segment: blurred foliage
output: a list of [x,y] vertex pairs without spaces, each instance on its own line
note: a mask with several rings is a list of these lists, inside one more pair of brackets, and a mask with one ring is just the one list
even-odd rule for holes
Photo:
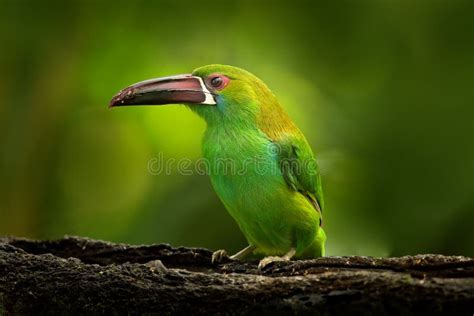
[[0,233],[42,238],[53,238],[68,234],[135,243],[167,242],[176,245],[199,246],[237,250],[245,245],[244,238],[214,193],[207,176],[171,174],[152,175],[147,170],[148,161],[162,153],[165,158],[200,158],[200,140],[206,124],[183,106],[107,109],[108,101],[120,89],[136,81],[166,75],[189,72],[199,66],[212,63],[232,64],[251,71],[267,82],[308,138],[321,164],[326,201],[325,226],[328,236],[328,255],[362,254],[379,256],[424,253],[442,253],[474,256],[474,112],[474,0],[298,1],[43,1],[1,0],[0,23]]

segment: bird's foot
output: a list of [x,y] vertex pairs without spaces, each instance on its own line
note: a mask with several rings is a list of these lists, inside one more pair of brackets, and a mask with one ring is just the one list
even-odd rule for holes
[[222,249],[221,249],[214,252],[213,252],[211,260],[212,264],[216,264],[220,263],[226,259],[229,259],[229,257],[226,251]]
[[258,270],[262,270],[267,266],[275,262],[289,261],[291,259],[284,256],[284,257],[273,256],[270,256],[266,257],[261,260],[260,261],[258,265]]

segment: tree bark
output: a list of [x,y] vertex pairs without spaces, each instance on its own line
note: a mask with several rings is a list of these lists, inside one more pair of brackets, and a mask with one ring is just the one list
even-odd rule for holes
[[118,244],[77,237],[67,237],[53,241],[39,241],[17,238],[0,238],[0,315],[7,314],[161,314],[183,313],[202,314],[256,314],[260,313],[342,315],[350,313],[381,315],[432,314],[474,315],[474,259],[460,256],[420,255],[395,258],[347,257],[327,257],[311,260],[274,263],[259,272],[256,261],[240,263],[229,260],[215,266],[211,262],[211,251],[199,248],[175,248],[164,244],[145,246]]

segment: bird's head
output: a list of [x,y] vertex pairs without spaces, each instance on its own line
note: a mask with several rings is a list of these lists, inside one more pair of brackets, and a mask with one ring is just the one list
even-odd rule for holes
[[110,106],[143,105],[186,104],[194,111],[201,116],[210,124],[222,124],[236,122],[257,122],[262,112],[262,108],[279,107],[276,99],[267,86],[258,78],[245,70],[235,67],[223,65],[209,65],[198,68],[190,74],[171,76],[143,81],[121,90],[111,101]]

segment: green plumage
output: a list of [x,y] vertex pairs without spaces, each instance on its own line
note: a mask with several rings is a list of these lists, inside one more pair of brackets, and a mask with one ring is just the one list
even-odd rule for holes
[[[122,90],[111,99],[110,107],[133,105],[158,105],[184,103],[206,120],[207,126],[202,145],[204,157],[209,161],[211,181],[217,194],[248,240],[249,245],[230,258],[241,259],[254,252],[268,256],[259,262],[259,269],[274,261],[289,260],[293,257],[308,258],[323,256],[326,237],[321,225],[324,205],[319,170],[312,152],[304,136],[291,120],[267,86],[259,79],[245,70],[225,65],[211,65],[197,69],[191,74],[151,79],[134,84]],[[226,253],[222,249],[213,253],[212,262],[219,262]]]
[[211,179],[214,189],[228,211],[238,224],[250,245],[255,246],[255,252],[270,256],[283,256],[294,247],[298,258],[307,258],[323,256],[326,237],[321,226],[324,205],[319,171],[311,149],[303,135],[286,114],[276,98],[262,81],[246,71],[234,67],[219,65],[211,65],[194,70],[193,75],[204,79],[213,74],[222,74],[230,79],[228,85],[220,91],[214,91],[217,106],[189,106],[207,121],[208,126],[203,139],[203,156],[210,161]]

